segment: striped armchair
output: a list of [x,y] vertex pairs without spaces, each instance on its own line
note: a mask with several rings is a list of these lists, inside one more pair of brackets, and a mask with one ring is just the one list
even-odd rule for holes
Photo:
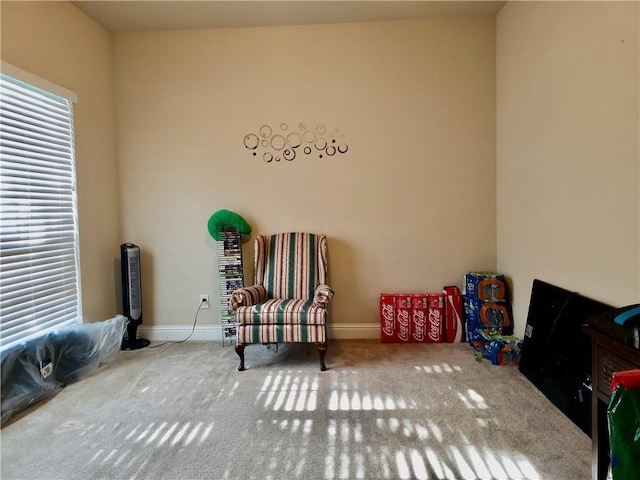
[[316,343],[319,352],[321,371],[327,370],[324,361],[327,347],[326,336],[327,305],[335,293],[327,285],[327,240],[325,235],[305,233],[281,233],[269,236],[257,236],[255,240],[255,256],[254,285],[234,291],[229,302],[236,315],[237,340],[235,349],[240,359],[238,370],[244,370],[244,349],[247,344],[257,343],[272,344],[296,342]]

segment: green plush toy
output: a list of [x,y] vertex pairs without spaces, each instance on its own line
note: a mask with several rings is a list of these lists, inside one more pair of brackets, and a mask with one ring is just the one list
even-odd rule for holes
[[251,226],[247,223],[245,219],[236,213],[223,209],[212,214],[208,221],[208,230],[210,234],[216,241],[220,241],[220,232],[224,230],[227,227],[232,227],[238,230],[242,235],[250,235],[252,230]]

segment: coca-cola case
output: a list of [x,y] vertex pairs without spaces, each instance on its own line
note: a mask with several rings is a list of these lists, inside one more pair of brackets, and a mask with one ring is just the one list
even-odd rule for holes
[[457,286],[445,286],[443,289],[444,301],[445,305],[444,312],[445,323],[444,332],[444,341],[448,343],[463,342],[466,338],[464,329],[463,312],[463,303],[461,291]]
[[397,335],[395,312],[395,294],[388,294],[384,293],[380,295],[380,308],[381,330],[381,342],[386,343],[396,343],[398,338]]
[[427,336],[427,321],[429,305],[428,299],[428,295],[424,294],[413,295],[413,309],[410,324],[410,341],[413,343],[421,343],[426,342]]
[[441,294],[428,294],[427,336],[426,337],[426,342],[431,343],[438,343],[443,342],[444,308],[444,296]]
[[410,342],[411,335],[410,330],[410,320],[412,317],[412,305],[413,295],[409,294],[397,294],[395,298],[396,328],[397,334],[397,342],[404,343]]

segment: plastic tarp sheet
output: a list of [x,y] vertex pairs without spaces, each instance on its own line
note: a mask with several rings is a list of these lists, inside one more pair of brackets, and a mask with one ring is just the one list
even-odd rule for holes
[[16,413],[41,401],[52,397],[63,387],[88,376],[97,371],[99,367],[114,360],[120,350],[128,319],[120,314],[111,319],[100,322],[74,325],[52,330],[22,343],[10,347],[0,352],[1,372],[1,418],[2,424]]

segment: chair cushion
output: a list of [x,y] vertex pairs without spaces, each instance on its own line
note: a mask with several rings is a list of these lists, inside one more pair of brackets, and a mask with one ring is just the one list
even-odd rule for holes
[[326,324],[326,309],[322,307],[313,305],[313,299],[270,299],[255,305],[238,307],[236,311],[238,324],[299,324],[322,325]]

